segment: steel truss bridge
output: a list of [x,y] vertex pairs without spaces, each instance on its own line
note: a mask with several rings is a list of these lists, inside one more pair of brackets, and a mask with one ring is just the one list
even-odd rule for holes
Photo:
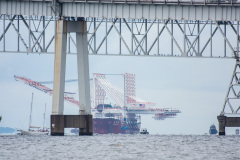
[[[239,22],[231,21],[209,21],[187,20],[152,20],[136,19],[114,18],[86,18],[88,30],[88,44],[89,54],[108,55],[128,55],[133,56],[137,55],[150,56],[162,56],[173,57],[177,56],[188,57],[195,57],[232,58],[239,57]],[[29,16],[15,15],[11,16],[7,15],[1,15],[0,25],[2,26],[0,32],[0,52],[19,53],[34,53],[43,54],[54,53],[54,46],[55,32],[53,32],[55,24],[56,17],[35,16]],[[69,54],[76,54],[76,39],[74,33],[68,33],[67,52]],[[75,21],[77,18],[66,17],[67,20]],[[111,44],[114,40],[115,44]]]
[[[218,1],[218,3],[207,1],[108,1],[79,1],[61,0],[55,3],[49,0],[41,1],[35,0],[25,1],[0,1],[0,26],[2,26],[0,30],[0,52],[39,53],[54,53],[55,23],[58,19],[63,18],[66,20],[77,21],[78,17],[84,17],[87,22],[88,44],[89,54],[128,55],[168,56],[203,57],[221,57],[232,58],[239,57],[239,28],[240,12],[238,9],[239,1]],[[76,53],[76,39],[74,33],[68,33],[68,38],[67,53]]]
[[[62,114],[63,108],[61,105],[63,103],[65,68],[65,54],[77,54],[79,73],[79,91],[83,90],[79,95],[80,105],[83,108],[88,108],[90,101],[89,85],[87,82],[89,77],[88,64],[88,55],[110,55],[127,56],[184,57],[219,58],[229,58],[236,59],[236,63],[225,101],[220,115],[228,113],[234,114],[239,113],[240,107],[240,82],[239,41],[240,1],[236,0],[8,0],[0,0],[0,52],[5,53],[27,53],[48,54],[55,53],[55,66],[54,81],[53,104],[53,114]],[[85,112],[89,114],[89,110]]]

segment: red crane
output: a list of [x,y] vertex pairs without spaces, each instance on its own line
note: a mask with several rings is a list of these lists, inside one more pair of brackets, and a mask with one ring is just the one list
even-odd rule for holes
[[[28,78],[14,75],[14,79],[17,81],[23,82],[24,83],[41,91],[50,95],[54,94],[53,93],[53,90],[47,87],[40,82],[34,81]],[[74,104],[78,106],[79,106],[79,101],[76,100],[72,97],[68,95],[74,94],[76,93],[68,92],[64,92],[64,100],[65,100]]]

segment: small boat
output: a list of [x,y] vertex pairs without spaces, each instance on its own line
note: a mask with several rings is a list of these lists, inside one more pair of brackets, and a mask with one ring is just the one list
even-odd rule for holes
[[140,132],[140,134],[149,134],[149,133],[146,128],[142,128]]
[[219,133],[218,132],[215,125],[213,123],[210,127],[209,134],[211,135]]
[[[32,120],[31,120],[33,101],[33,92],[32,95],[31,108],[30,112],[29,127],[28,131],[21,130],[17,130],[19,135],[48,135],[49,133],[49,129],[45,127],[44,126],[41,130],[41,127],[32,126],[31,123]],[[45,103],[45,109],[44,116],[43,127],[44,125],[45,119],[46,105]]]
[[18,134],[23,135],[48,135],[49,133],[49,132],[48,128],[44,129],[40,129],[40,127],[31,126],[29,130],[27,131],[22,130],[18,130],[18,132],[21,132]]
[[236,129],[235,131],[236,135],[239,135],[239,129]]

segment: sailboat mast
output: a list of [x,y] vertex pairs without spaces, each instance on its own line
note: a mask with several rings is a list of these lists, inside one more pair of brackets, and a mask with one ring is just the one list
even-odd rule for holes
[[45,118],[46,108],[46,102],[45,104],[45,108],[43,116],[44,120],[43,118],[43,131],[44,129]]
[[32,95],[31,106],[30,113],[29,126],[29,130],[30,132],[30,128],[32,119],[31,120],[32,113],[33,99],[33,94],[34,96],[33,92]]

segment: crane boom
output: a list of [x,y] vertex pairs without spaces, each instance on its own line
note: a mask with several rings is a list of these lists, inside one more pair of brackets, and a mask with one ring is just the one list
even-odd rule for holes
[[[155,107],[154,103],[148,102],[140,99],[136,97],[130,97],[136,100],[135,106],[129,107],[127,109],[127,113],[132,114],[155,114],[155,119],[161,119],[166,117],[175,116],[176,116],[177,113],[181,113],[179,110],[170,108],[163,108],[163,109]],[[123,104],[123,100],[122,99],[123,93],[115,87],[104,77],[98,77],[99,83],[101,87],[113,97],[113,99],[117,99],[118,97],[119,103]],[[53,93],[53,90],[44,85],[40,82],[34,81],[28,78],[14,75],[14,79],[37,89],[41,91],[50,95],[50,97]],[[69,96],[76,93],[68,92],[64,92],[64,100],[65,100],[79,107],[80,105],[79,101],[78,101],[71,96]],[[147,105],[152,106],[154,106],[153,108],[151,107],[147,107]]]
[[[14,79],[17,81],[23,82],[23,83],[35,88],[39,90],[52,96],[53,92],[53,90],[44,85],[40,82],[34,81],[28,78],[14,75]],[[64,100],[68,101],[68,102],[72,103],[77,106],[79,106],[79,101],[76,100],[72,97],[68,95],[74,94],[76,93],[68,92],[64,92]]]

